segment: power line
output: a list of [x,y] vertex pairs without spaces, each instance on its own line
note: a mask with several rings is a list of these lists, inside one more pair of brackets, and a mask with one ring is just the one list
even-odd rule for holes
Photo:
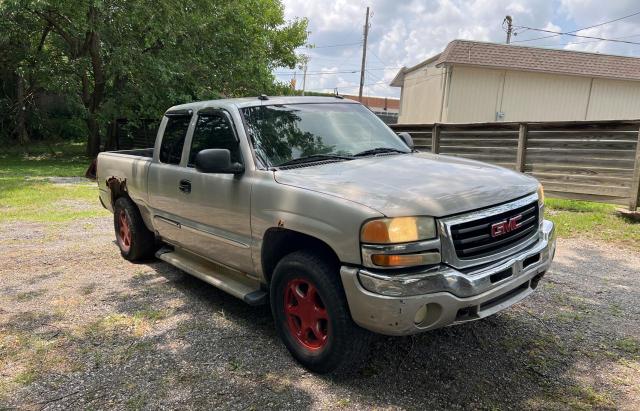
[[361,40],[360,42],[352,43],[335,44],[325,45],[315,46],[317,45],[311,45],[300,47],[297,49],[306,48],[310,49],[325,48],[346,47],[351,46],[356,46],[362,45],[362,44]]
[[369,49],[369,52],[375,56],[378,61],[384,65],[388,64],[380,58],[372,49]]
[[[335,74],[346,74],[357,73],[360,71],[355,69],[354,70],[344,71],[325,71],[307,72],[307,75],[316,75]],[[291,75],[296,73],[295,71],[293,72],[275,72],[272,74],[281,75]]]
[[[622,43],[636,45],[640,45],[640,43],[622,40],[610,39],[599,37],[592,36],[588,36],[573,34],[573,32],[559,32],[550,30],[534,28],[529,27],[525,26],[517,26],[517,27],[540,32],[552,33],[558,35],[565,35],[580,38],[594,39],[594,40],[614,42],[618,43]],[[555,37],[554,35],[550,37]]]
[[[356,73],[360,71],[359,67],[347,70],[327,71],[310,71],[306,74],[311,75],[334,74],[345,74]],[[366,71],[381,71],[395,69],[399,69],[403,67],[383,67],[381,68],[366,68]],[[272,74],[283,75],[291,75],[296,73],[296,71],[285,72],[281,71],[277,71]]]
[[[608,24],[622,20],[631,17],[635,16],[640,14],[640,11],[628,15],[608,21],[590,26],[574,30],[564,33],[560,33],[556,32],[556,34],[549,36],[544,36],[536,38],[522,40],[512,41],[512,43],[521,42],[533,41],[547,38],[556,37],[560,35],[570,35],[570,33],[576,33],[580,31],[602,26]],[[542,30],[531,29],[527,27],[517,26],[520,27],[525,28],[529,30],[540,31]]]
[[[572,42],[571,42],[556,44],[536,45],[536,47],[556,47],[569,45],[582,44],[593,43],[603,41],[601,40],[586,40],[588,41]],[[640,36],[640,32],[639,34],[637,34],[626,36],[612,38],[615,40],[629,38],[636,37]]]
[[[318,89],[308,90],[311,91],[321,92],[328,89],[336,89],[334,88],[343,89],[349,89],[349,90],[353,89],[357,89],[361,86],[357,85],[354,85],[350,86],[343,86],[327,87],[320,89]],[[386,83],[385,81],[379,81],[381,82],[370,83],[362,85],[365,87],[383,84],[387,84]]]

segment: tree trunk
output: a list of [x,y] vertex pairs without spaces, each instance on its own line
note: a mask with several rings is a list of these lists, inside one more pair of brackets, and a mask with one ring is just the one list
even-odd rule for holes
[[24,86],[24,79],[21,74],[16,73],[16,102],[17,106],[16,123],[15,133],[16,133],[19,144],[24,145],[28,144],[30,141],[26,126],[26,102]]
[[99,123],[94,113],[89,113],[86,121],[89,133],[87,144],[86,151],[87,156],[91,158],[96,158],[100,150],[100,146],[101,140]]
[[107,127],[107,133],[106,140],[104,146],[105,151],[110,150],[119,150],[118,143],[116,138],[117,132],[117,121],[118,120],[114,119],[110,121]]

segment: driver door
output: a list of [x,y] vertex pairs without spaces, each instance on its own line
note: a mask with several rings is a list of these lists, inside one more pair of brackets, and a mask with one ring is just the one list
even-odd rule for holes
[[250,195],[251,185],[250,180],[242,175],[205,173],[197,171],[195,167],[195,158],[198,152],[205,149],[229,149],[232,162],[243,163],[239,142],[232,119],[225,110],[209,110],[205,113],[199,112],[190,143],[187,165],[182,168],[180,180],[183,184],[188,185],[189,189],[180,191],[180,202],[183,206],[180,212],[182,230],[186,230],[183,240],[184,247],[203,256],[244,272],[252,272],[253,268],[250,246],[251,237],[250,216]]

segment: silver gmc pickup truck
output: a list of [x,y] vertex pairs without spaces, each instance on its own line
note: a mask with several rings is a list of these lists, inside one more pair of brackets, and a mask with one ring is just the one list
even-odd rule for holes
[[366,354],[371,332],[389,335],[407,335],[483,318],[508,307],[531,294],[555,257],[554,225],[543,217],[543,188],[534,178],[499,167],[465,159],[415,151],[410,134],[396,134],[361,104],[338,97],[262,97],[206,101],[171,107],[162,118],[154,148],[100,153],[96,164],[101,204],[113,212],[116,238],[123,258],[134,261],[157,257],[253,305],[270,303],[277,332],[292,355],[308,369],[321,373],[350,367]]

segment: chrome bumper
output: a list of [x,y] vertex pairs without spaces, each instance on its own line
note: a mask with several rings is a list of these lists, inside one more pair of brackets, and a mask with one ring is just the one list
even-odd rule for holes
[[394,275],[355,267],[343,266],[340,272],[352,317],[358,325],[375,332],[388,335],[407,335],[482,318],[493,314],[514,304],[531,294],[550,265],[555,253],[555,230],[552,222],[544,219],[539,240],[534,244],[504,259],[462,272],[443,264],[431,269]]

